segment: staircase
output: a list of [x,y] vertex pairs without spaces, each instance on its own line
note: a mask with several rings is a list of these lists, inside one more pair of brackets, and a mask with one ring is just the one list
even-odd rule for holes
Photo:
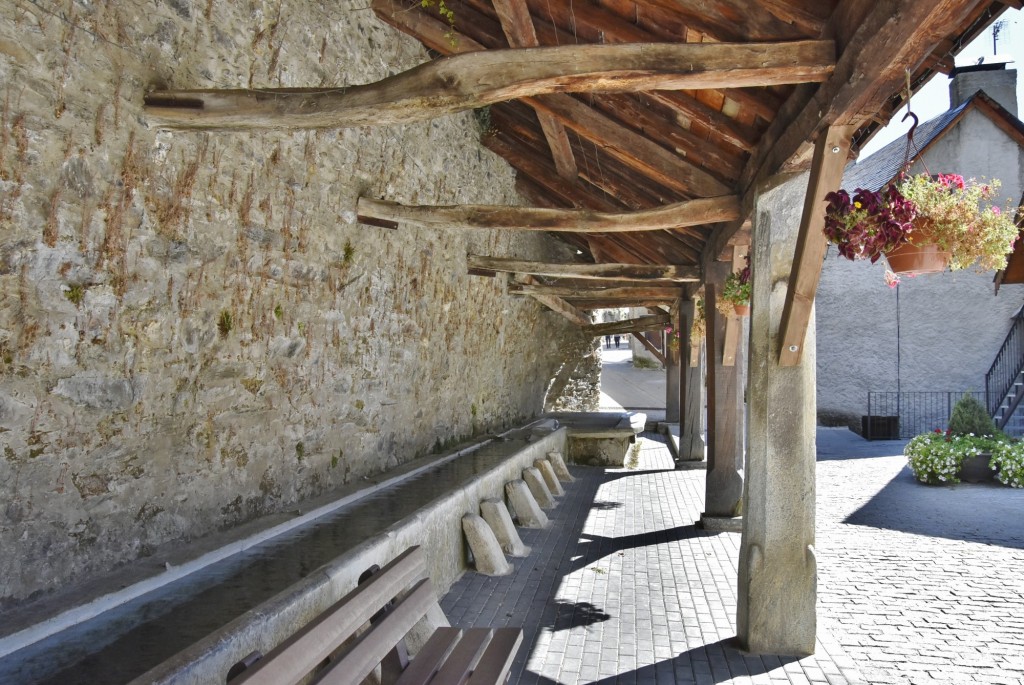
[[998,427],[1010,436],[1021,437],[1024,433],[1024,355],[1024,307],[1015,316],[1009,332],[986,375],[986,395],[988,403],[988,409]]

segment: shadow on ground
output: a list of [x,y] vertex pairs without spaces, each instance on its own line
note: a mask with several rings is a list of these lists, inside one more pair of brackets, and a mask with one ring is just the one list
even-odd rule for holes
[[[750,656],[737,649],[731,640],[722,640],[693,648],[671,659],[667,659],[627,672],[594,681],[595,685],[615,685],[621,683],[688,682],[711,683],[726,683],[738,678],[753,677],[770,673],[787,664],[798,661],[798,657],[772,656]],[[543,685],[563,685],[558,681],[528,671],[527,676],[536,676],[536,679],[527,678],[523,681]]]
[[1020,514],[1024,507],[1024,491],[997,484],[963,484],[943,486],[930,486],[917,482],[908,466],[904,468],[866,504],[844,520],[847,524],[875,527],[934,537],[1024,549],[1024,518]]

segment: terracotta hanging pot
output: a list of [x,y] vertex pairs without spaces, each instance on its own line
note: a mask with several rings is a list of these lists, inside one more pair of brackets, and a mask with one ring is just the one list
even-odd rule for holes
[[746,305],[734,304],[734,311],[736,315],[741,316],[749,316],[750,312],[750,306]]
[[951,254],[947,251],[942,251],[937,244],[930,242],[927,223],[915,225],[915,243],[907,243],[885,254],[891,270],[895,273],[912,273],[917,274],[944,272],[949,265]]
[[947,269],[950,259],[950,253],[940,250],[937,244],[913,244],[907,243],[885,254],[891,270],[895,273],[913,273],[917,274],[941,272]]

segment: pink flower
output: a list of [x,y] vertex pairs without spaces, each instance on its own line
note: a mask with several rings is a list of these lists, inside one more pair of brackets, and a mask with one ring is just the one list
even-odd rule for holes
[[1001,210],[998,206],[994,206],[991,208],[993,213],[997,215],[1001,214]]
[[889,288],[894,289],[899,285],[900,281],[900,276],[891,271],[887,270],[885,274],[885,282]]

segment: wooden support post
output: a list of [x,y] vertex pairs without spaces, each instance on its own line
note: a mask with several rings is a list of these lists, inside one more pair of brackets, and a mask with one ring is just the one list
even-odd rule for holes
[[752,653],[804,655],[814,652],[816,631],[816,562],[814,550],[815,490],[815,337],[812,317],[805,341],[805,352],[796,366],[783,367],[779,360],[784,293],[779,291],[788,287],[800,223],[800,199],[805,189],[798,178],[761,193],[757,199],[754,223],[749,397],[750,415],[743,530],[739,564],[737,626],[739,642]]
[[[723,366],[731,367],[736,365],[737,359],[737,354],[744,324],[743,318],[731,313],[726,318],[726,326],[722,357]],[[736,245],[733,250],[732,271],[737,272],[744,268],[749,247],[745,245]]]
[[[666,423],[680,423],[680,394],[682,361],[681,338],[678,344],[669,346],[666,355],[668,362],[665,369],[666,377],[665,417]],[[681,297],[677,297],[673,303],[670,311],[671,323],[674,334],[681,336],[680,315],[680,306]]]
[[716,307],[726,275],[732,270],[728,264],[715,264],[708,272],[705,296],[706,300],[708,373],[707,380],[708,408],[707,412],[708,472],[706,482],[705,510],[701,518],[702,525],[709,529],[729,529],[729,521],[739,514],[744,481],[740,473],[742,466],[742,394],[739,387],[740,376],[736,366],[725,366],[725,334],[728,317],[722,315]]
[[805,336],[813,308],[814,300],[828,243],[823,233],[824,223],[825,195],[840,188],[850,149],[853,127],[829,127],[816,142],[796,247],[796,251],[783,312],[779,363],[783,366],[794,366],[799,363],[803,352]]

